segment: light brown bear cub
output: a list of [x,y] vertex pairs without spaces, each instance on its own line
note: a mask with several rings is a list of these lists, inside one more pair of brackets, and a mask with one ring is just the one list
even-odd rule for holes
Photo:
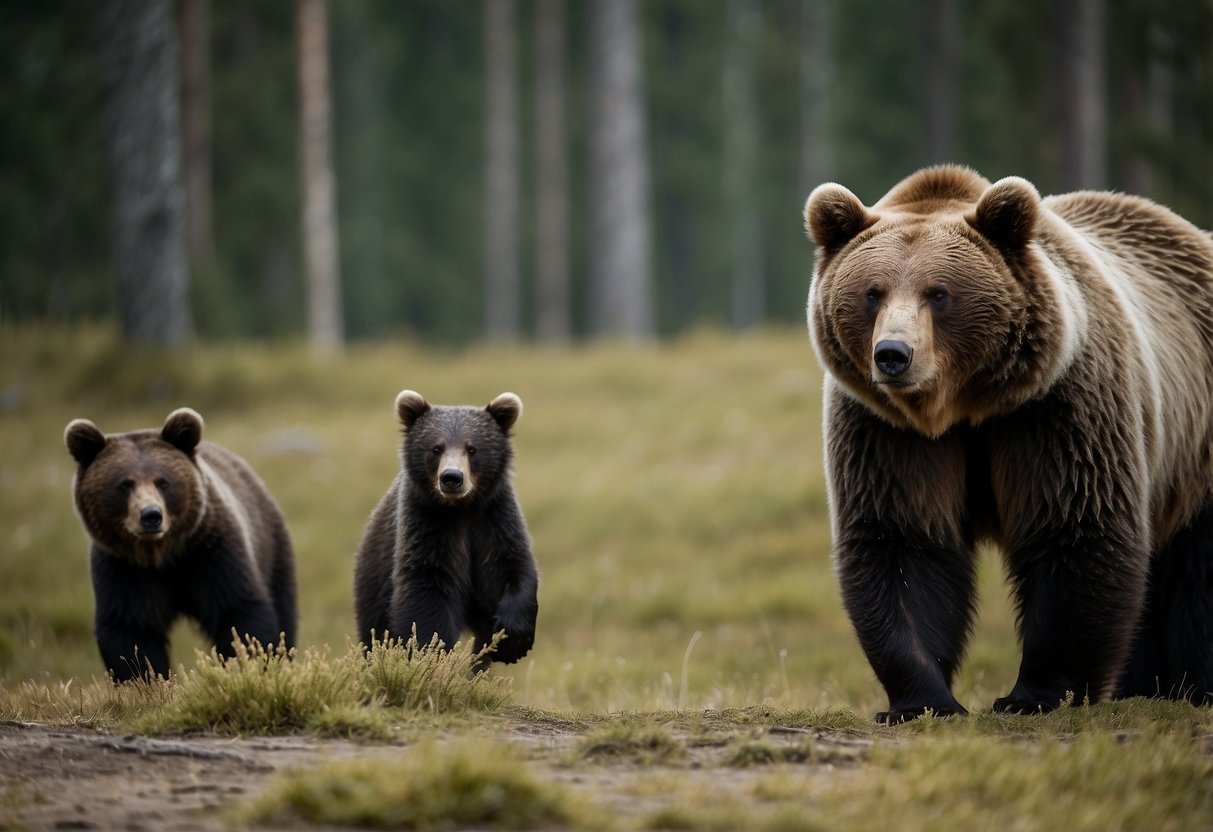
[[804,221],[819,250],[808,306],[810,336],[826,371],[825,438],[835,561],[846,609],[890,703],[877,720],[895,723],[924,713],[963,713],[950,688],[975,615],[975,543],[989,539],[1001,548],[1013,590],[1023,653],[1018,680],[995,710],[1029,713],[1054,708],[1067,697],[1095,702],[1117,695],[1166,695],[1208,701],[1213,687],[1213,239],[1163,207],[1132,196],[1088,192],[1041,198],[1029,182],[1012,176],[992,184],[965,167],[938,167],[910,175],[870,209],[841,185],[823,184],[808,197]]
[[90,420],[74,419],[65,430],[65,443],[78,465],[73,487],[76,510],[91,540],[90,557],[95,599],[95,633],[105,666],[118,682],[152,673],[166,677],[169,671],[168,632],[175,619],[183,615],[195,620],[223,656],[234,654],[232,630],[240,637],[252,636],[269,648],[277,645],[282,634],[287,648],[295,646],[296,590],[292,547],[282,516],[264,484],[243,460],[221,447],[201,440],[203,420],[195,411],[182,407],[169,415],[162,428],[105,435]]

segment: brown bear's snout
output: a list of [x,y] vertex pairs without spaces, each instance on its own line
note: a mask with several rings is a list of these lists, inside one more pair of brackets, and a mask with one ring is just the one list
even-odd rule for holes
[[442,471],[439,477],[439,484],[442,491],[449,494],[460,492],[463,487],[464,481],[464,474],[459,470],[455,468],[449,468]]
[[874,350],[874,361],[878,369],[885,375],[891,377],[897,377],[906,371],[911,365],[914,349],[903,341],[887,339],[877,343]]
[[154,505],[145,505],[140,511],[140,522],[143,530],[147,533],[154,533],[162,531],[163,515],[162,509],[158,506]]

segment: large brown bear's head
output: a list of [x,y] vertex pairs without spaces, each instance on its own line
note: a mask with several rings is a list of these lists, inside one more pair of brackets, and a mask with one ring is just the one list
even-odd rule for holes
[[817,265],[809,297],[809,328],[824,367],[854,395],[893,424],[936,437],[958,422],[975,422],[1018,405],[1039,383],[1050,336],[1035,310],[1055,308],[1052,285],[1031,243],[1041,214],[1040,197],[1032,184],[1013,176],[992,185],[969,169],[951,166],[926,169],[906,179],[869,210],[845,187],[830,183],[815,188],[805,206],[806,231],[818,247]]
[[419,497],[447,505],[468,505],[490,499],[509,481],[512,451],[509,433],[522,411],[522,402],[515,394],[507,392],[496,397],[484,408],[464,406],[432,406],[416,391],[404,390],[397,396],[395,406],[404,434],[402,450],[402,469]]
[[79,465],[74,481],[74,504],[88,534],[104,552],[144,566],[162,566],[201,523],[207,498],[195,455],[203,427],[202,417],[190,408],[180,408],[169,415],[162,429],[104,435],[91,420],[75,419],[65,427],[65,444]]

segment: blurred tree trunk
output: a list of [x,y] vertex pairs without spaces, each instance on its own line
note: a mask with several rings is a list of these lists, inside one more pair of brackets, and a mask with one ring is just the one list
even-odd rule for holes
[[1104,0],[1054,0],[1058,16],[1063,118],[1061,179],[1066,190],[1105,188],[1107,151],[1104,9]]
[[485,91],[487,96],[486,141],[485,255],[485,315],[487,337],[499,339],[516,339],[520,331],[518,121],[516,61],[517,28],[515,0],[484,0]]
[[177,40],[171,0],[112,0],[101,6],[104,68],[107,82],[108,142],[113,178],[113,258],[118,314],[125,340],[164,345],[178,344],[192,334],[188,265],[184,238],[185,212],[181,157]]
[[931,46],[928,85],[928,114],[927,137],[928,163],[935,164],[953,161],[955,132],[956,68],[958,45],[958,28],[956,0],[931,0],[929,11],[930,41]]
[[339,269],[335,185],[332,163],[329,40],[326,0],[296,0],[298,36],[297,51],[300,97],[304,265],[307,289],[308,333],[313,349],[321,353],[339,350],[344,339],[343,314]]
[[834,86],[835,64],[833,50],[834,34],[835,0],[802,0],[802,21],[800,75],[801,121],[801,179],[805,197],[817,185],[837,177],[835,150],[830,138],[831,96]]
[[590,189],[591,331],[597,335],[618,335],[641,340],[654,334],[650,261],[649,171],[645,132],[641,37],[637,24],[636,0],[593,0],[590,6]]
[[209,0],[181,0],[178,7],[179,32],[181,48],[181,102],[186,204],[186,240],[191,263],[196,265],[211,261],[214,249],[212,212],[211,118],[210,101]]
[[567,342],[571,333],[570,313],[568,216],[569,210],[565,124],[565,0],[538,0],[535,12],[535,84],[537,237],[536,284],[536,335],[541,342]]
[[754,77],[756,55],[762,30],[762,16],[757,0],[729,0],[723,83],[724,147],[724,179],[726,199],[730,214],[732,265],[732,321],[735,328],[744,329],[760,322],[765,314],[765,297],[763,251],[756,192],[759,134]]
[[1147,20],[1143,22],[1144,51],[1141,62],[1122,67],[1124,75],[1121,86],[1126,118],[1138,139],[1124,163],[1124,187],[1129,192],[1146,196],[1159,196],[1156,148],[1173,134],[1173,73],[1171,63],[1173,44],[1170,32],[1159,20]]

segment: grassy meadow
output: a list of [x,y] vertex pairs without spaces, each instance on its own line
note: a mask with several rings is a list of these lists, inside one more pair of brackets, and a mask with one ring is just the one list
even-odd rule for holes
[[[620,805],[632,812],[624,827],[812,829],[958,828],[1179,829],[1213,825],[1212,716],[1185,704],[1128,702],[1015,719],[985,712],[1013,684],[1019,653],[1000,565],[992,552],[982,555],[980,618],[955,691],[972,717],[878,729],[869,720],[886,702],[843,614],[831,566],[821,441],[821,374],[803,331],[779,328],[739,336],[703,330],[669,343],[572,347],[478,346],[445,352],[403,341],[351,348],[340,358],[316,359],[298,345],[204,345],[173,353],[125,350],[108,329],[0,333],[0,717],[157,733],[206,730],[237,734],[296,731],[380,739],[394,735],[365,713],[369,705],[430,714],[437,722],[408,734],[423,762],[401,760],[401,775],[353,762],[287,774],[233,817],[237,823],[512,827],[618,825]],[[179,405],[191,405],[206,418],[205,436],[242,454],[261,473],[286,515],[295,545],[300,585],[300,660],[216,667],[188,624],[173,632],[173,660],[185,684],[115,690],[107,684],[91,633],[92,602],[85,537],[71,507],[72,462],[61,439],[70,418],[90,417],[107,433],[157,425]],[[528,658],[465,685],[469,656],[408,668],[386,653],[368,664],[353,648],[352,561],[365,519],[398,468],[394,395],[409,386],[436,403],[485,403],[505,389],[520,394],[526,409],[516,429],[516,484],[542,572],[537,640]],[[468,752],[501,713],[541,733],[552,725],[581,737],[574,748],[519,746],[492,729],[502,754]],[[428,800],[411,821],[398,812],[420,798],[401,785],[420,765],[443,791],[476,793],[451,810]],[[495,815],[504,794],[513,811],[521,801],[540,814]]]
[[[648,347],[596,346],[562,350],[495,346],[440,353],[405,342],[351,349],[342,359],[315,361],[303,346],[201,346],[179,353],[130,353],[100,331],[9,333],[0,336],[3,447],[0,468],[0,675],[5,681],[87,679],[103,673],[91,634],[92,602],[83,532],[71,507],[73,464],[61,441],[70,418],[89,417],[106,433],[159,425],[173,407],[191,405],[206,419],[205,436],[242,454],[258,470],[283,508],[293,539],[300,573],[300,647],[327,645],[339,653],[353,636],[352,561],[364,521],[397,470],[398,429],[392,407],[396,392],[410,386],[435,403],[483,403],[506,389],[521,395],[525,410],[516,430],[516,484],[542,572],[538,636],[531,656],[502,672],[512,678],[516,705],[596,712],[773,704],[791,707],[846,707],[865,714],[885,704],[843,614],[829,558],[829,533],[821,458],[820,373],[803,332],[785,329],[737,337],[707,332]],[[962,703],[980,709],[1011,684],[1018,657],[997,561],[988,556],[981,622],[958,691]],[[173,638],[173,662],[191,666],[200,642],[183,622]]]

